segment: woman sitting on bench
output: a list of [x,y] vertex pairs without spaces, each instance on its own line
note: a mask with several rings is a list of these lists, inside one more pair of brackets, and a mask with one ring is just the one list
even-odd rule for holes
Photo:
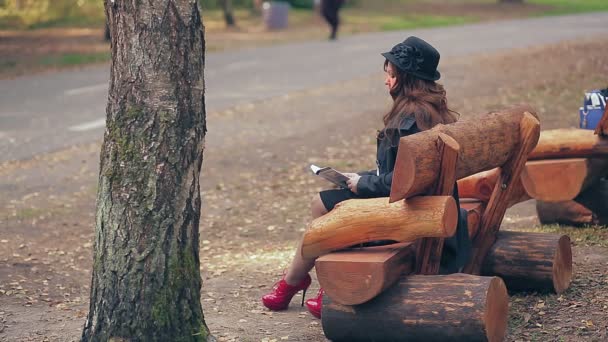
[[[409,135],[429,129],[438,124],[448,124],[457,121],[458,113],[448,109],[445,88],[436,82],[440,77],[437,67],[440,57],[438,51],[424,40],[412,36],[392,48],[390,52],[382,53],[385,58],[384,67],[386,74],[385,83],[394,102],[389,112],[383,116],[384,128],[377,134],[377,170],[359,173],[347,173],[349,189],[336,189],[322,191],[313,198],[311,209],[313,219],[322,216],[334,208],[337,203],[350,199],[363,198],[388,197],[390,192],[398,145],[400,137]],[[301,254],[301,241],[294,258],[284,277],[275,285],[271,292],[262,297],[263,305],[272,310],[285,310],[292,298],[298,291],[303,290],[302,306],[305,293],[311,282],[309,272],[315,264],[315,259],[304,259]],[[323,292],[321,288],[317,297],[306,301],[309,311],[316,317],[320,318]]]

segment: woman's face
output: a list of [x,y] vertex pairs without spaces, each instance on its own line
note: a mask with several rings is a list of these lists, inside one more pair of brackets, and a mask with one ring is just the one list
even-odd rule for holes
[[393,67],[392,63],[388,62],[386,65],[385,72],[386,73],[385,84],[387,86],[389,93],[395,86],[397,82],[397,80],[396,76],[397,70]]

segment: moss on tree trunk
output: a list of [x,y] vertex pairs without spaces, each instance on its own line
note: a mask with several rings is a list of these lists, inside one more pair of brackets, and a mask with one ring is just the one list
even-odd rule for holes
[[112,61],[105,136],[100,157],[100,168],[96,218],[94,262],[89,312],[82,336],[83,341],[205,341],[208,335],[200,301],[199,221],[201,204],[199,179],[206,128],[204,96],[204,37],[200,13],[195,0],[121,1],[106,0],[105,5],[111,37]]

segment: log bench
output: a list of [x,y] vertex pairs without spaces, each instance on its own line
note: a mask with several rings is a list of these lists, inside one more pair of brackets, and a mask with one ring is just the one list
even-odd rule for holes
[[[430,130],[401,138],[390,196],[386,199],[366,199],[346,201],[337,205],[331,212],[312,222],[304,238],[302,252],[304,257],[317,257],[316,268],[319,281],[325,291],[322,324],[326,336],[333,340],[360,340],[437,339],[440,335],[451,339],[500,341],[504,338],[508,316],[508,297],[505,284],[500,277],[483,275],[503,260],[500,250],[492,249],[498,239],[514,240],[512,236],[497,233],[503,216],[513,196],[526,196],[521,180],[527,158],[539,139],[540,127],[535,111],[526,105],[504,111],[491,113],[471,121],[464,120],[448,125],[439,125]],[[462,199],[461,206],[467,210],[469,236],[473,237],[473,256],[465,269],[466,274],[437,275],[444,239],[454,233],[457,215],[451,194],[456,179],[461,179],[490,169],[487,201]],[[337,251],[362,242],[387,239],[404,242],[398,245]],[[556,260],[568,264],[568,252],[562,252]],[[548,276],[544,269],[537,272],[542,280]],[[386,328],[372,330],[370,324]],[[485,264],[486,259],[498,261]]]
[[[465,120],[449,125],[444,125],[401,139],[390,198],[344,201],[328,214],[312,222],[305,236],[302,249],[304,257],[318,257],[315,265],[318,279],[325,292],[322,322],[325,334],[329,339],[353,341],[414,339],[419,340],[503,340],[506,329],[508,301],[506,289],[562,292],[568,288],[572,280],[572,256],[570,240],[567,235],[508,231],[498,231],[506,209],[529,199],[537,199],[537,206],[558,205],[552,210],[561,212],[565,203],[574,208],[572,212],[580,217],[581,206],[595,222],[608,219],[604,202],[608,199],[608,181],[602,179],[608,172],[608,138],[586,130],[572,129],[540,132],[537,117],[529,106],[522,106],[496,113],[489,113],[472,121]],[[450,191],[457,180],[461,207],[466,210],[469,236],[473,242],[474,253],[463,274],[437,275],[444,239],[454,234],[458,213]],[[400,243],[383,246],[360,248],[345,247],[374,240],[394,240]]]

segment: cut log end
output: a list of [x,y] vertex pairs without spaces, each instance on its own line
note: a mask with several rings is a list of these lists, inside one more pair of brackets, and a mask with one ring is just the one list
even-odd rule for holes
[[570,238],[566,235],[564,235],[559,238],[557,250],[554,257],[552,273],[553,275],[553,283],[555,291],[559,294],[565,291],[570,285],[572,278],[572,255]]
[[572,277],[572,256],[569,236],[559,234],[537,233],[527,232],[503,231],[498,234],[496,241],[483,263],[482,274],[489,276],[497,276],[502,278],[510,291],[526,290],[563,292],[569,287]]
[[[527,162],[521,178],[523,186],[530,197],[540,200],[552,202],[570,200],[574,198],[582,191],[589,172],[586,159],[578,158],[573,159],[545,160],[531,161]],[[596,172],[602,172],[601,168]]]
[[[389,197],[389,203],[393,203],[400,200],[404,199],[409,189],[413,187],[415,179],[414,177],[408,177],[407,175],[415,174],[414,171],[416,168],[415,159],[406,156],[396,160],[396,164],[394,168],[393,177],[393,181],[391,184],[391,189]],[[409,144],[404,139],[400,140],[400,145],[399,149],[407,148],[407,146],[402,146]],[[394,180],[400,180],[397,182]]]
[[442,226],[445,232],[444,237],[450,237],[454,235],[456,231],[458,222],[458,210],[456,202],[454,198],[450,196],[445,203],[445,207],[443,211],[446,213],[443,217],[443,221]]
[[508,317],[509,299],[506,286],[502,279],[498,277],[493,277],[489,286],[486,299],[486,303],[484,315],[484,321],[486,324],[486,336],[489,341],[503,341],[505,336],[508,321],[503,318]]

